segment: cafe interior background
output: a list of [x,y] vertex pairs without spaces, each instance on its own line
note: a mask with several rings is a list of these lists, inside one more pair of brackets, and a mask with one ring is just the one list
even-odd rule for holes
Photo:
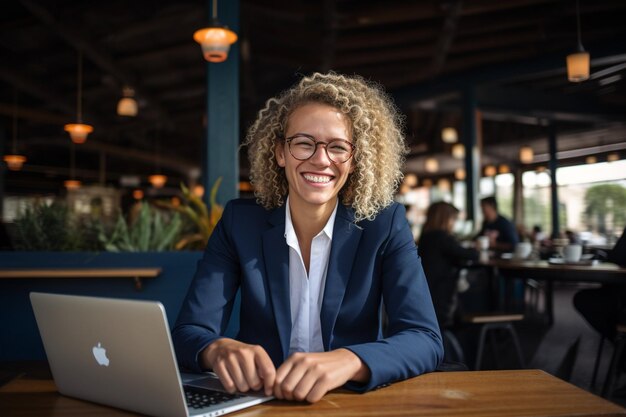
[[[209,120],[219,125],[208,105],[207,74],[215,67],[237,60],[238,79],[230,93],[238,98],[239,118],[235,140],[240,140],[265,100],[293,83],[303,74],[328,70],[361,75],[385,86],[406,116],[406,137],[410,150],[405,167],[406,178],[397,198],[412,205],[409,214],[418,234],[426,206],[439,199],[449,200],[466,213],[466,174],[465,147],[469,111],[474,113],[477,169],[472,192],[476,197],[496,194],[503,213],[528,229],[537,224],[551,233],[550,200],[549,137],[556,134],[557,150],[560,229],[571,229],[592,243],[611,243],[624,227],[626,67],[626,4],[621,1],[434,1],[265,1],[215,2],[217,19],[231,27],[238,37],[225,63],[206,63],[193,32],[209,25],[213,3],[198,1],[166,2],[122,2],[22,0],[3,4],[0,22],[2,65],[0,72],[0,111],[4,157],[21,154],[26,160],[20,168],[3,169],[3,219],[10,227],[23,210],[41,200],[65,199],[73,210],[85,215],[96,208],[110,221],[120,209],[128,210],[134,200],[181,199],[180,182],[200,193],[212,187],[216,180],[203,177],[203,157]],[[589,76],[582,81],[569,81],[565,59],[582,48],[590,58]],[[81,118],[94,129],[83,144],[74,144],[64,128]],[[244,149],[235,172],[240,195],[251,196]],[[470,215],[479,224],[480,212]],[[470,233],[469,224],[458,231]]]
[[[245,151],[237,147],[264,101],[297,81],[304,74],[327,70],[360,75],[384,86],[406,117],[407,156],[404,182],[399,186],[397,200],[405,204],[417,237],[429,203],[445,199],[461,209],[461,220],[456,230],[462,238],[473,235],[482,220],[476,203],[481,196],[496,195],[502,213],[521,228],[541,227],[547,235],[571,229],[586,244],[611,247],[626,224],[626,4],[623,0],[475,0],[425,1],[326,0],[318,2],[284,0],[194,1],[158,2],[150,1],[24,0],[2,3],[0,19],[0,139],[3,161],[0,180],[3,225],[2,249],[142,252],[201,249],[225,201],[236,196],[252,197]],[[193,34],[211,25],[227,25],[236,37],[224,62],[207,62]],[[25,310],[13,298],[2,301],[13,317]],[[35,332],[32,322],[29,337],[15,327],[5,338],[29,338]],[[19,258],[18,254],[0,259],[4,267]],[[139,234],[152,229],[152,236],[142,241]],[[223,143],[232,157],[220,157]],[[150,284],[145,284],[143,296],[150,297]],[[23,259],[37,266],[32,253]],[[3,356],[22,353],[17,347]],[[14,295],[26,287],[11,287]]]

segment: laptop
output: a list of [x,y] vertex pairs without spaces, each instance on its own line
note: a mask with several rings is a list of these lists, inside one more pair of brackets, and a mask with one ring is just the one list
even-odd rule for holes
[[55,383],[61,394],[153,416],[175,417],[200,416],[212,417],[222,415],[268,401],[272,399],[262,393],[228,394],[213,373],[194,374],[179,373],[164,307],[158,302],[38,293],[32,292],[30,297],[38,326]]

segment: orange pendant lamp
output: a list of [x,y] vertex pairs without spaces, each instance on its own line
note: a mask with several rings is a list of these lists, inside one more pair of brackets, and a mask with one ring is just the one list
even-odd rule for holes
[[17,89],[14,94],[14,100],[13,123],[13,134],[12,149],[12,153],[4,156],[3,159],[6,163],[9,170],[15,171],[19,171],[23,165],[26,161],[26,157],[17,153],[17,130],[18,112],[19,110],[17,104]]
[[205,28],[196,31],[193,36],[194,40],[201,45],[204,58],[207,62],[218,63],[222,62],[227,59],[230,46],[236,42],[238,38],[237,34],[231,30],[226,26],[221,24],[217,18],[217,0],[214,0],[212,6],[212,17],[209,26]]
[[88,134],[93,133],[93,126],[83,123],[82,118],[82,55],[82,51],[79,51],[78,68],[78,78],[77,82],[78,86],[77,93],[77,121],[78,122],[64,125],[64,130],[68,132],[73,143],[78,144],[84,143],[87,139]]

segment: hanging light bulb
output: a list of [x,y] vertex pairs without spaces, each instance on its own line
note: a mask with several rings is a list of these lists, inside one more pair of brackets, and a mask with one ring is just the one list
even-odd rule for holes
[[442,141],[446,143],[456,143],[458,140],[458,134],[456,129],[452,127],[445,127],[447,128],[443,128],[441,133]]
[[167,176],[160,174],[153,174],[148,177],[149,182],[151,183],[154,188],[163,188],[167,181]]
[[93,126],[87,124],[83,124],[82,119],[82,72],[83,68],[82,59],[82,51],[79,51],[78,68],[78,78],[77,82],[78,86],[77,91],[77,123],[67,124],[64,126],[64,130],[68,132],[72,141],[77,144],[81,144],[85,142],[89,133],[93,132]]
[[577,37],[578,41],[576,50],[574,53],[567,55],[566,60],[567,66],[568,80],[571,82],[581,82],[589,79],[590,73],[590,54],[584,50],[581,39],[580,14],[579,1],[577,0],[576,5],[577,29]]
[[65,182],[64,180],[64,185],[67,190],[75,190],[80,188],[82,184],[81,185],[81,181],[75,180],[66,180]]
[[193,187],[193,194],[200,198],[202,198],[205,192],[205,187],[199,184],[198,184]]
[[521,162],[525,164],[533,163],[534,155],[533,149],[529,146],[525,145],[520,148],[519,153],[519,157]]
[[117,107],[117,114],[121,116],[125,116],[132,117],[136,116],[138,112],[138,106],[137,102],[134,98],[134,89],[130,87],[126,86],[123,89],[123,97],[119,101]]
[[449,191],[451,187],[450,181],[446,178],[440,178],[437,183],[437,187],[442,191]]
[[427,158],[425,161],[425,169],[427,172],[434,173],[438,171],[439,169],[439,165],[437,159],[430,157],[432,158]]
[[453,145],[452,150],[452,154],[453,158],[458,159],[463,159],[465,156],[465,148],[464,144],[460,143],[457,143]]
[[414,187],[416,186],[418,182],[418,178],[415,174],[411,173],[408,173],[404,178],[404,184],[405,184],[409,187]]
[[485,174],[485,176],[490,177],[492,177],[496,175],[496,167],[493,165],[487,165],[484,170]]
[[194,40],[201,45],[204,57],[206,61],[216,63],[222,62],[227,59],[230,45],[235,43],[238,39],[237,34],[224,25],[219,22],[217,18],[217,0],[213,0],[212,15],[209,26],[205,28],[196,31],[193,36]]
[[18,114],[19,110],[17,104],[17,90],[15,90],[14,95],[13,123],[13,134],[12,149],[12,153],[4,156],[3,159],[6,163],[9,170],[16,171],[20,170],[26,161],[26,157],[17,153],[17,136]]
[[144,194],[143,190],[139,189],[135,189],[132,194],[133,198],[137,200],[140,200],[144,198]]

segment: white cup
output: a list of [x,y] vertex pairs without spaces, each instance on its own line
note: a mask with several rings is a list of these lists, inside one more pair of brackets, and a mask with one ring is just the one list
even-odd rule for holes
[[576,262],[580,261],[582,254],[582,245],[578,244],[570,244],[565,246],[563,250],[563,257],[566,262]]
[[479,250],[484,251],[489,249],[489,244],[490,244],[488,236],[479,236],[477,239],[477,245]]
[[516,259],[525,259],[529,257],[532,251],[532,244],[529,242],[520,242],[515,246],[514,257]]

